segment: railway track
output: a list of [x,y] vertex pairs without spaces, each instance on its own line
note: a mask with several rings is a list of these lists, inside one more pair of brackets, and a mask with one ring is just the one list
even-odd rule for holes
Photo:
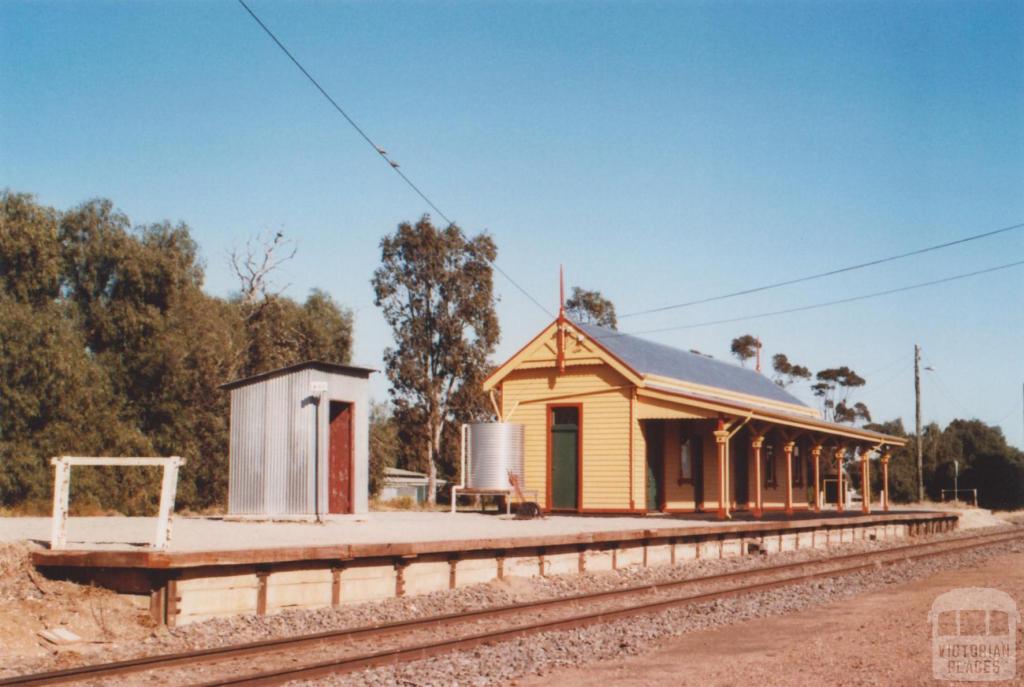
[[[958,537],[820,559],[759,567],[732,572],[596,592],[520,604],[370,626],[93,665],[2,679],[0,685],[36,686],[75,683],[103,683],[135,673],[148,684],[241,685],[275,685],[298,679],[310,679],[367,668],[402,663],[537,633],[581,627],[647,613],[779,588],[819,579],[847,575],[901,562],[946,555],[1024,538],[1024,527],[1008,531]],[[258,669],[253,666],[257,661],[265,667]]]

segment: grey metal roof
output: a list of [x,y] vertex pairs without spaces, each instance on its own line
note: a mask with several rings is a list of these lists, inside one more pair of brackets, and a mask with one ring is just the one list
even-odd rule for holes
[[573,322],[579,328],[635,371],[641,374],[651,374],[758,397],[774,401],[805,406],[804,403],[767,377],[753,370],[646,340],[599,326]]
[[245,377],[222,384],[219,388],[223,390],[230,390],[253,383],[264,381],[279,376],[306,369],[314,369],[329,373],[355,377],[368,378],[370,374],[378,370],[371,368],[333,363],[322,361],[310,360]]

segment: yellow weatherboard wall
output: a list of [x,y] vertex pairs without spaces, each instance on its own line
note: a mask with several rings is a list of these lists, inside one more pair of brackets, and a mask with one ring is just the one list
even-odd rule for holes
[[559,374],[557,367],[557,332],[552,332],[521,363],[501,381],[501,410],[504,421],[525,425],[525,480],[527,490],[537,490],[539,503],[547,509],[548,407],[552,404],[581,404],[582,466],[582,509],[618,510],[630,508],[629,483],[629,440],[631,383],[598,357],[591,343],[566,336],[566,371]]

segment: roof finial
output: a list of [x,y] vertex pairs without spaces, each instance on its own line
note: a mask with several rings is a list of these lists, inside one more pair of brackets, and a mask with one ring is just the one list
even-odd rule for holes
[[565,302],[564,279],[564,267],[560,264],[559,286],[560,286],[559,315],[559,319],[564,319],[564,306]]
[[560,296],[559,311],[557,325],[557,354],[556,356],[558,372],[562,374],[565,370],[565,333],[566,327],[565,323],[564,300],[564,268],[560,264],[560,273],[559,277],[560,287]]

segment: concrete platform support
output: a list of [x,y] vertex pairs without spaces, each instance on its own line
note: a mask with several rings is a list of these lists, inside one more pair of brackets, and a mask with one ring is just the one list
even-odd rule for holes
[[[165,565],[158,568],[120,567],[98,561],[94,567],[65,565],[58,576],[104,586],[142,600],[157,621],[177,625],[213,618],[249,614],[272,614],[294,609],[314,609],[402,596],[425,594],[510,578],[576,574],[643,566],[685,565],[691,561],[835,546],[856,541],[888,540],[956,529],[956,516],[913,516],[829,519],[802,524],[788,523],[757,523],[708,528],[696,533],[662,534],[656,530],[625,532],[619,540],[602,537],[602,541],[555,542],[544,546],[509,546],[510,542],[489,548],[479,548],[480,542],[467,542],[464,548],[404,552],[362,557],[281,561],[268,556],[267,562],[245,563],[224,562],[225,553],[208,556],[218,562],[168,569]],[[64,560],[77,561],[80,557],[68,555]]]
[[389,598],[396,596],[398,576],[396,566],[392,563],[374,563],[354,563],[343,570],[341,577],[341,603],[348,603]]
[[456,587],[460,587],[491,582],[498,579],[498,569],[497,562],[494,556],[483,553],[475,553],[460,557],[457,564],[456,573]]
[[403,575],[404,590],[402,595],[409,596],[447,590],[451,588],[451,574],[452,566],[447,556],[437,555],[409,560],[404,566]]
[[268,574],[266,594],[266,613],[273,613],[290,608],[304,608],[309,609],[327,607],[331,605],[333,576],[330,568],[318,567],[297,566],[291,569],[275,571]]
[[544,576],[555,575],[576,574],[579,572],[580,560],[579,550],[574,546],[569,547],[561,547],[548,549],[545,556],[545,565]]
[[585,567],[586,572],[590,572],[609,571],[614,569],[613,550],[608,548],[595,548],[587,548],[584,553]]
[[543,553],[537,549],[526,549],[510,553],[505,556],[503,577],[536,577],[542,575],[541,563],[543,559]]
[[648,545],[647,548],[645,566],[650,567],[674,564],[672,554],[673,544],[663,542],[661,543],[653,543]]
[[167,623],[173,626],[219,617],[243,614],[255,614],[257,610],[259,580],[255,571],[232,575],[211,576],[212,571],[200,569],[184,572],[174,585],[174,603],[169,603]]
[[621,569],[629,567],[644,565],[644,548],[642,544],[636,543],[625,544],[620,545],[617,553],[616,568]]
[[678,541],[675,545],[675,560],[677,565],[699,559],[699,542],[689,541]]

